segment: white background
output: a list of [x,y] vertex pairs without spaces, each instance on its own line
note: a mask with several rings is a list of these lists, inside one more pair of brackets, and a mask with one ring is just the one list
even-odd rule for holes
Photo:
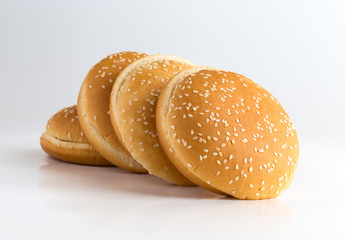
[[[232,238],[316,238],[345,239],[345,209],[344,178],[345,118],[345,1],[178,1],[6,1],[0,0],[0,132],[1,136],[0,183],[0,239],[48,239],[74,238],[93,239],[98,236],[102,239],[154,238],[158,239],[184,237],[213,238],[217,236]],[[39,138],[49,117],[59,109],[76,103],[79,87],[90,67],[109,53],[130,50],[152,53],[175,54],[201,65],[209,65],[240,73],[255,80],[277,97],[295,122],[301,143],[301,155],[297,176],[290,189],[277,199],[265,201],[243,201],[224,199],[198,188],[182,188],[171,186],[150,176],[134,175],[118,169],[83,167],[57,162],[45,155],[39,148]]]

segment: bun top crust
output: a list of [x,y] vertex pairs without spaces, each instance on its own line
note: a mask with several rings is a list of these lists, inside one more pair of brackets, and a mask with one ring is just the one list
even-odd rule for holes
[[127,67],[119,76],[113,87],[110,103],[111,119],[115,130],[119,138],[123,145],[139,163],[141,163],[150,173],[162,178],[172,183],[180,185],[194,185],[180,173],[169,160],[160,145],[156,128],[155,116],[156,112],[156,104],[162,88],[168,81],[173,76],[184,70],[193,67],[192,63],[184,59],[178,57],[167,55],[155,55],[153,56],[148,56],[137,61]]
[[78,98],[78,106],[80,122],[86,136],[90,142],[102,156],[119,167],[135,172],[143,173],[147,171],[129,155],[124,149],[118,140],[112,126],[109,114],[109,100],[112,87],[117,78],[118,74],[128,65],[136,60],[146,56],[146,54],[134,52],[120,52],[108,56],[91,68],[84,80]]
[[196,176],[213,187],[240,199],[263,199],[276,197],[289,186],[295,174],[299,152],[297,136],[293,123],[279,102],[266,90],[251,80],[242,75],[226,71],[210,70],[207,67],[203,70],[197,67],[194,72],[190,69],[187,75],[183,72],[172,79],[163,91],[157,109],[161,114],[158,120],[161,140],[164,148],[172,161],[181,172]]
[[89,143],[84,134],[80,126],[78,117],[77,112],[77,105],[72,105],[74,106],[64,108],[56,113],[50,118],[46,126],[46,133],[60,140],[65,141],[79,143]]

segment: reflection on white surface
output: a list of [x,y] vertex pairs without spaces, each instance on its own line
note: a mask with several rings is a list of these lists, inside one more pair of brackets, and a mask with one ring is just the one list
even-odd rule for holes
[[[46,156],[46,164],[39,168],[42,176],[39,182],[39,188],[48,195],[56,193],[56,191],[60,191],[65,197],[59,199],[53,198],[47,199],[54,207],[61,208],[71,211],[76,211],[80,208],[84,211],[88,212],[88,209],[83,209],[82,201],[91,201],[94,206],[100,205],[109,212],[110,208],[114,208],[118,211],[128,211],[128,208],[124,208],[115,204],[123,200],[127,205],[132,201],[136,204],[139,198],[141,203],[139,206],[131,206],[131,210],[137,209],[147,211],[152,207],[153,213],[161,203],[169,209],[174,208],[174,212],[179,211],[178,207],[182,201],[188,206],[192,200],[193,204],[187,208],[182,208],[184,213],[196,211],[217,211],[216,206],[222,208],[221,212],[234,211],[241,212],[241,215],[254,215],[261,216],[263,213],[269,216],[280,216],[284,215],[290,217],[294,215],[292,209],[278,200],[278,199],[262,201],[243,201],[218,195],[198,187],[182,187],[173,185],[153,176],[142,174],[133,174],[121,169],[113,167],[94,167],[78,165],[61,162]],[[214,205],[211,203],[217,200]],[[208,204],[205,210],[205,204]],[[142,208],[144,204],[145,209]]]
[[254,201],[248,201],[226,198],[197,187],[182,187],[176,186],[150,175],[133,174],[115,167],[94,167],[65,163],[47,156],[39,147],[32,137],[22,137],[19,141],[15,138],[0,142],[2,155],[0,173],[0,227],[0,239],[22,239],[26,236],[36,239],[61,239],[67,237],[73,239],[130,239],[174,239],[184,237],[203,239],[213,239],[216,235],[223,238],[232,237],[244,239],[276,239],[294,239],[304,234],[315,239],[333,236],[345,236],[343,226],[345,219],[345,198],[341,187],[345,179],[340,162],[339,169],[325,168],[323,163],[326,158],[333,159],[343,153],[339,144],[331,144],[322,148],[318,147],[317,142],[304,141],[300,164],[296,178],[289,190],[277,199]]
[[180,187],[173,185],[153,176],[145,174],[134,174],[124,170],[114,167],[96,167],[71,164],[58,161],[50,157],[46,157],[46,164],[39,168],[43,178],[40,181],[40,186],[46,189],[68,187],[63,190],[70,191],[76,188],[81,192],[93,190],[96,193],[121,194],[144,195],[165,197],[186,198],[201,198],[205,199],[210,198],[219,198],[219,195],[213,194],[198,187]]

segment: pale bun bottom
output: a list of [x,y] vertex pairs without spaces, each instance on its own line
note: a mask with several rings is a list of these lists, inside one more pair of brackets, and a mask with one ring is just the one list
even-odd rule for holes
[[86,143],[79,143],[71,142],[60,140],[51,135],[47,133],[43,133],[40,138],[40,144],[43,150],[49,155],[60,160],[71,163],[87,165],[100,166],[115,166],[104,159],[90,144]]

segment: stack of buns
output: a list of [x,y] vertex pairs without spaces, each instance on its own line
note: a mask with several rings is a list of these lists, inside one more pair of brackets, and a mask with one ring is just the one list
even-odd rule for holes
[[277,100],[269,92],[253,81],[240,74],[210,67],[198,66],[185,59],[169,55],[150,55],[133,52],[121,52],[108,56],[92,67],[81,86],[77,106],[66,108],[55,114],[48,122],[45,133],[41,135],[41,145],[44,151],[54,157],[68,162],[91,165],[109,166],[113,165],[135,173],[149,173],[176,185],[187,186],[197,185],[216,193],[241,199],[264,199],[275,198],[289,186],[295,174],[299,155],[299,146],[296,132],[292,121]]

